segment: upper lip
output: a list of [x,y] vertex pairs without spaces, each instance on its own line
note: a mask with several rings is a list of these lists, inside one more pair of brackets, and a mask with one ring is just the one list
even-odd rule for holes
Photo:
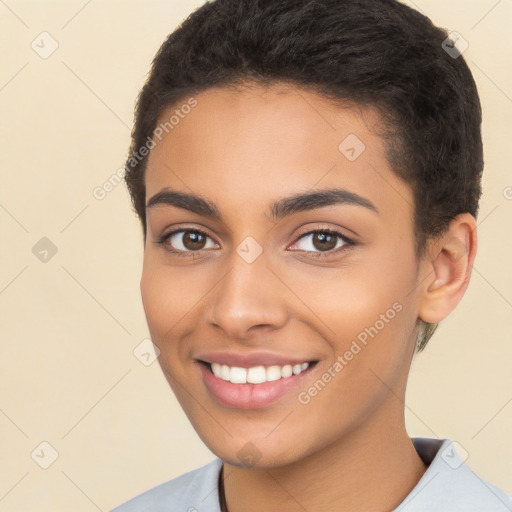
[[256,366],[270,366],[275,365],[279,366],[300,364],[306,362],[316,361],[315,359],[306,357],[300,358],[268,352],[255,352],[247,354],[243,354],[234,352],[222,351],[202,353],[198,355],[194,358],[202,362],[224,364],[233,367],[249,368]]

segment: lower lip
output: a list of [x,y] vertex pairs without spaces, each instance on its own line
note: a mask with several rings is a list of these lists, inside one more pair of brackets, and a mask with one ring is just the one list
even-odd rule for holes
[[306,375],[311,371],[314,366],[313,364],[299,374],[273,381],[256,384],[247,383],[243,384],[235,384],[216,377],[205,364],[199,363],[205,385],[210,395],[223,405],[233,408],[242,409],[258,409],[271,405],[298,386]]

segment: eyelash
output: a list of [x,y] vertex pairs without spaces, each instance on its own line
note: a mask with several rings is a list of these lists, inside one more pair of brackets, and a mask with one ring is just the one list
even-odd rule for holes
[[[346,244],[336,249],[332,249],[328,251],[321,251],[317,252],[309,251],[302,251],[310,254],[309,257],[318,258],[322,258],[329,257],[352,248],[356,245],[356,242],[340,232],[329,228],[324,228],[322,229],[311,230],[301,234],[297,239],[296,242],[309,235],[318,233],[334,235],[341,239]],[[174,235],[178,233],[195,233],[200,234],[206,237],[211,238],[206,232],[196,228],[193,229],[181,228],[162,235],[155,243],[165,246],[166,242]],[[201,250],[195,251],[190,251],[176,250],[170,246],[166,246],[165,249],[172,253],[182,257],[189,257],[201,252]]]

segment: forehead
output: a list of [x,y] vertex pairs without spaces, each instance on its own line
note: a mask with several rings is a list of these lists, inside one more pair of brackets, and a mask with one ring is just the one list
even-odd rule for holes
[[389,166],[383,141],[379,136],[379,114],[375,109],[340,103],[336,105],[312,91],[308,91],[289,84],[280,83],[267,87],[253,85],[239,89],[212,88],[195,95],[195,107],[180,110],[181,106],[187,104],[188,98],[164,111],[159,120],[160,127],[174,115],[173,129],[168,128],[160,140],[153,138],[156,144],[150,153],[146,173],[146,201],[164,187],[200,194],[211,199],[222,207],[263,210],[270,201],[294,193],[329,187],[342,187],[365,196],[381,209],[398,209],[411,214],[412,196],[410,188],[395,175]]

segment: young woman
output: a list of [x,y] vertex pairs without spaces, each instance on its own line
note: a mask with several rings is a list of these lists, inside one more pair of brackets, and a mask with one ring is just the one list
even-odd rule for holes
[[142,511],[254,512],[259,511],[512,511],[512,498],[471,471],[450,439],[409,438],[404,424],[404,399],[411,359],[426,345],[437,324],[452,312],[466,292],[477,247],[476,223],[483,165],[480,103],[473,78],[454,41],[421,14],[394,0],[214,0],[197,9],[161,46],[138,101],[130,153],[126,165],[126,181],[143,228],[144,254],[141,293],[152,340],[159,350],[159,365],[196,431],[217,458],[211,463],[152,489],[116,508],[115,512]]

